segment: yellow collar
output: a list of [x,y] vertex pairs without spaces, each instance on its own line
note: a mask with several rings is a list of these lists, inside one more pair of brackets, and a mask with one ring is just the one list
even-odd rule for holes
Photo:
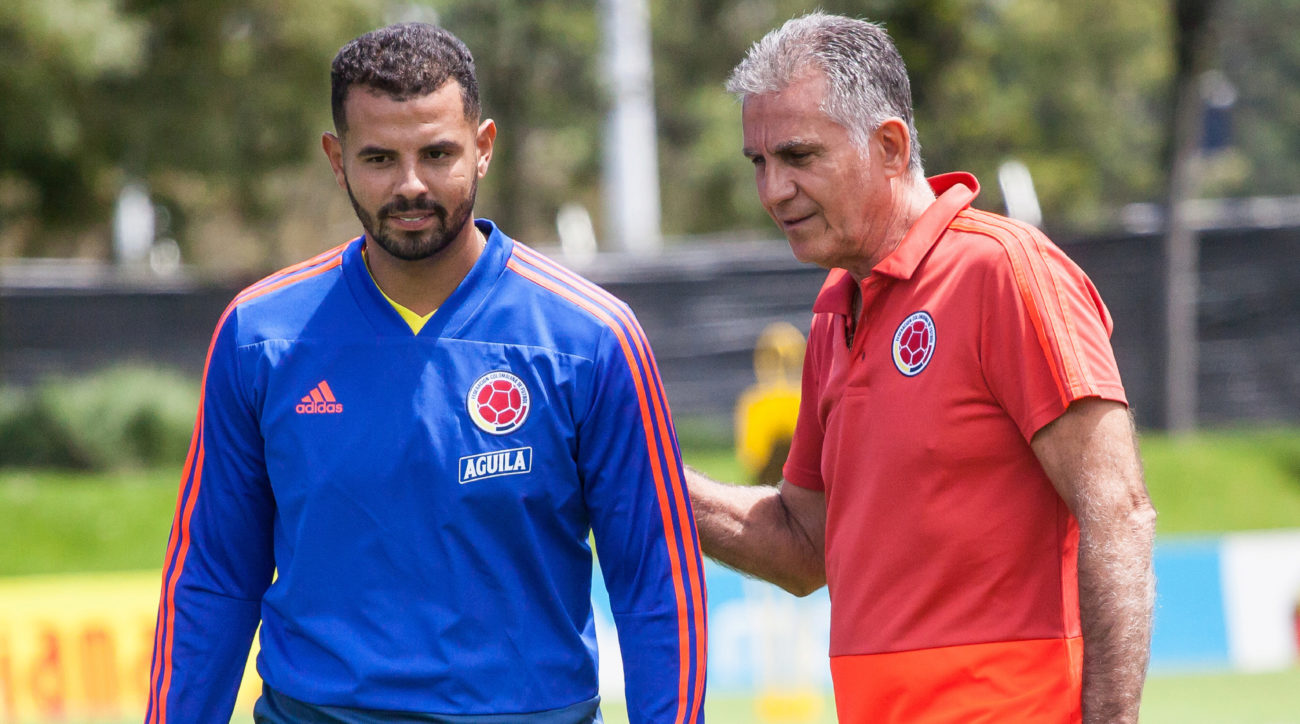
[[372,281],[381,294],[385,298],[412,330],[413,334],[418,334],[422,328],[436,312],[436,309],[425,315],[420,315],[390,298],[374,280],[373,274],[370,270],[367,250],[364,246],[362,250],[363,259],[366,263],[367,270]]

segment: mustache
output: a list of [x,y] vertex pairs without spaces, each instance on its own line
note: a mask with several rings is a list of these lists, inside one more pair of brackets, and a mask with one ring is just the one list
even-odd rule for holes
[[379,216],[388,216],[412,212],[430,212],[444,222],[448,219],[448,212],[445,206],[427,197],[420,197],[413,199],[399,197],[381,207],[378,211]]

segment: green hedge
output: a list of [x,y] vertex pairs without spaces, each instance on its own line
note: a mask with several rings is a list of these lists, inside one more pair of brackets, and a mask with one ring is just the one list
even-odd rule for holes
[[0,387],[0,467],[45,467],[105,471],[178,464],[186,454],[193,425],[198,396],[198,382],[172,371],[144,366],[121,366],[83,377],[49,379],[31,388]]

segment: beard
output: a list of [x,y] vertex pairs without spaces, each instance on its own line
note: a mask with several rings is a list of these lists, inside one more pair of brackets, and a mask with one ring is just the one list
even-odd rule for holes
[[[471,218],[477,194],[478,179],[475,177],[468,195],[449,212],[445,206],[426,196],[410,199],[399,197],[382,206],[373,215],[362,207],[347,183],[348,195],[355,212],[367,236],[392,256],[407,261],[416,261],[434,256],[447,247],[462,231]],[[414,211],[433,214],[437,223],[429,229],[417,232],[389,229],[386,221],[389,217]]]

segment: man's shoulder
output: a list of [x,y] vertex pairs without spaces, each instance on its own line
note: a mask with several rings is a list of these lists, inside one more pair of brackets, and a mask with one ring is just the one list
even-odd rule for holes
[[982,240],[993,248],[1004,247],[1008,245],[1030,243],[1034,244],[1051,243],[1041,230],[1027,223],[995,213],[968,207],[957,214],[949,226],[949,233],[964,236],[967,244],[975,244]]
[[990,264],[1000,266],[1037,259],[1064,258],[1064,252],[1040,229],[1027,223],[991,212],[970,208],[959,213],[950,224],[943,242],[938,246],[948,254],[956,257],[962,266],[969,268]]
[[943,249],[941,260],[933,272],[942,275],[955,275],[982,285],[995,284],[1005,288],[1018,290],[1018,296],[1024,298],[1041,296],[1046,288],[1062,288],[1093,289],[1087,275],[1070,256],[1039,229],[1029,224],[986,211],[967,209],[960,213],[950,224],[948,238],[936,247]]
[[509,303],[513,305],[526,304],[545,310],[547,321],[582,328],[595,332],[608,328],[630,330],[636,326],[635,315],[624,301],[601,286],[546,255],[516,240],[507,266],[508,276],[507,283],[511,284]]
[[305,319],[317,315],[329,297],[343,281],[343,266],[352,241],[273,273],[246,287],[233,297],[222,320],[237,320],[243,332],[256,334],[255,330],[269,326],[276,328],[294,324],[294,320]]

